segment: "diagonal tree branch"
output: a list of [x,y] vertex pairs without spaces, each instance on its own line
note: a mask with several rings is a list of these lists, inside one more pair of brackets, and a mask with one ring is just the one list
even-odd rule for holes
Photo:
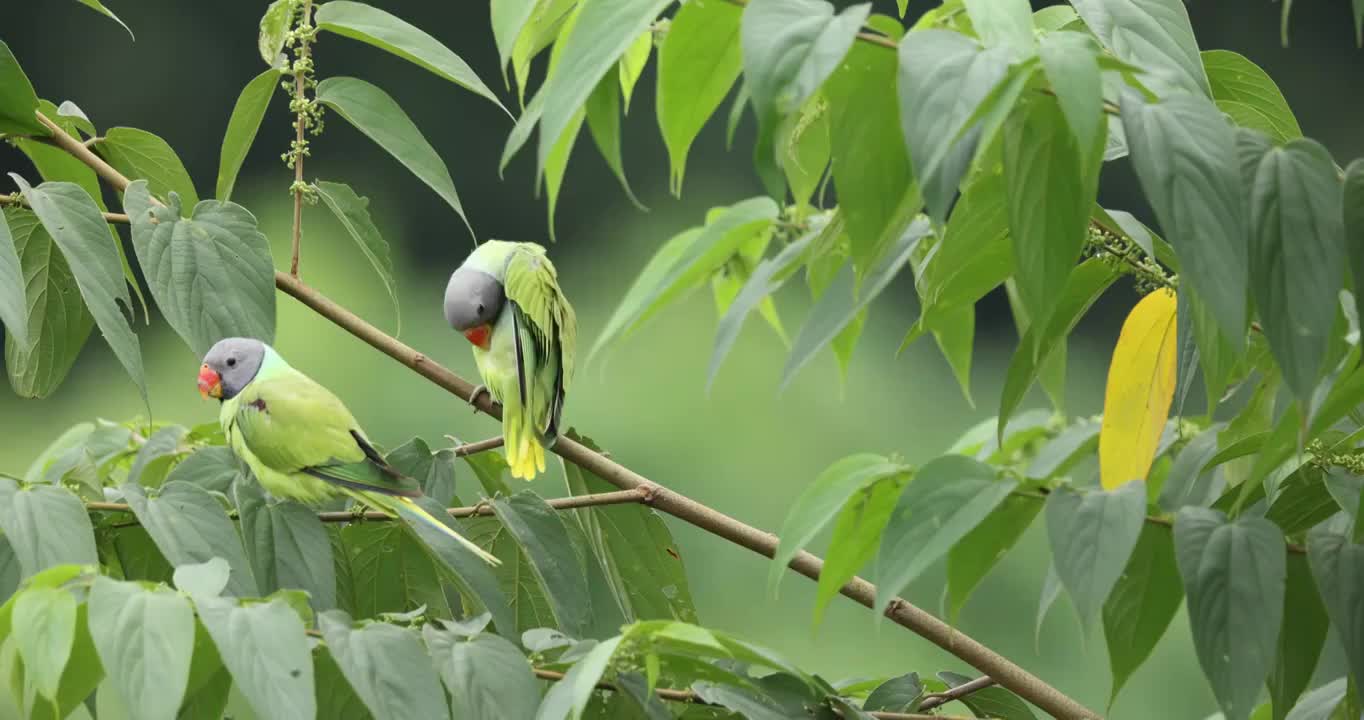
[[[883,614],[896,623],[929,640],[1055,717],[1089,719],[1101,716],[998,653],[901,597],[891,601]],[[776,555],[778,536],[749,525],[654,482],[623,465],[567,437],[560,437],[551,450],[566,460],[624,490],[644,491],[644,502],[715,535],[769,558]],[[289,274],[275,271],[276,287],[343,329],[468,403],[475,386],[420,352],[375,327]],[[56,144],[87,164],[120,193],[131,182],[38,111],[37,118],[52,131]],[[876,586],[857,576],[840,588],[840,593],[868,608],[875,608]],[[800,574],[817,581],[825,563],[818,557],[803,550],[790,561],[789,567]],[[478,409],[500,421],[502,408],[484,393],[473,401]]]

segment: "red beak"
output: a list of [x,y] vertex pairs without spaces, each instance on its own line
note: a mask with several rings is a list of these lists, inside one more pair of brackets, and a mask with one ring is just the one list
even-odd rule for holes
[[488,350],[490,345],[491,328],[489,324],[484,324],[465,331],[463,334],[472,344],[484,350]]
[[222,398],[221,378],[220,375],[206,364],[201,366],[198,376],[197,386],[201,395],[205,397]]

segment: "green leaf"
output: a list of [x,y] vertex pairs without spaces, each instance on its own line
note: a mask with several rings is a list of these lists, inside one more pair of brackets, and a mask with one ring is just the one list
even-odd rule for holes
[[704,228],[690,230],[672,238],[660,248],[642,271],[613,314],[592,349],[589,359],[612,341],[631,332],[664,306],[707,278],[755,235],[766,231],[778,214],[778,207],[769,197],[754,197],[718,211]]
[[1321,597],[1313,580],[1307,557],[1300,553],[1289,553],[1287,557],[1284,608],[1284,625],[1279,634],[1276,661],[1267,681],[1275,720],[1284,719],[1309,685],[1323,648],[1330,624]]
[[823,292],[794,341],[792,350],[784,366],[781,387],[785,388],[800,369],[823,347],[835,339],[890,283],[907,263],[919,242],[930,235],[931,229],[927,219],[920,218],[911,224],[870,270],[858,287],[852,266],[848,265],[841,270],[831,286]]
[[981,128],[969,128],[969,121],[978,107],[1007,74],[1011,52],[1006,48],[984,49],[974,41],[957,32],[931,29],[908,33],[898,46],[899,67],[897,87],[904,140],[929,213],[937,223],[945,221],[953,199],[981,139]]
[[1364,159],[1355,159],[1345,170],[1342,193],[1344,237],[1357,312],[1364,309]]
[[648,28],[669,0],[601,0],[578,5],[573,25],[556,43],[553,69],[537,96],[544,96],[536,166],[542,170],[547,167],[550,154],[572,123],[573,118],[585,104],[592,90],[640,35]]
[[231,202],[205,201],[194,207],[190,219],[182,217],[180,199],[173,196],[166,207],[154,204],[145,181],[136,181],[125,190],[124,205],[132,221],[133,244],[153,295],[165,318],[197,356],[202,357],[217,341],[227,337],[250,337],[273,343],[275,328],[274,268],[268,240],[258,229],[255,218],[247,209]]
[[260,595],[236,529],[218,500],[201,487],[183,482],[168,482],[153,496],[136,483],[126,483],[120,487],[138,522],[146,529],[172,566],[201,563],[216,557],[226,560],[231,570],[231,576],[226,589],[230,595],[241,597],[255,597]]
[[797,496],[783,523],[778,547],[770,567],[768,582],[769,592],[774,595],[789,563],[834,517],[850,498],[863,489],[884,478],[903,473],[903,466],[889,462],[882,456],[863,453],[842,458],[821,472],[817,478]]
[[497,97],[481,80],[470,66],[451,50],[423,30],[381,9],[362,3],[345,0],[335,0],[323,4],[316,12],[315,19],[318,28],[366,43],[398,56],[487,99],[507,112]]
[[[602,563],[627,620],[674,619],[686,622],[697,622],[697,616],[683,562],[672,534],[658,512],[642,504],[633,503],[580,509],[575,514],[582,525],[595,555]],[[607,492],[617,488],[599,477],[569,463],[564,463],[564,472],[569,491],[573,495]],[[569,434],[595,450],[592,440]]]
[[241,482],[234,485],[234,497],[240,520],[240,528],[248,557],[261,594],[267,594],[282,589],[299,589],[307,592],[314,608],[319,611],[336,608],[336,582],[331,544],[325,529],[314,511],[296,502],[268,502],[262,490],[254,483]]
[[329,652],[349,684],[377,720],[395,720],[405,718],[434,718],[449,716],[445,700],[429,657],[413,632],[387,623],[372,623],[354,629],[350,616],[340,610],[332,610],[319,615],[318,622]]
[[693,140],[729,92],[740,72],[742,60],[739,36],[742,7],[724,2],[684,3],[673,17],[658,53],[658,80],[656,100],[657,121],[669,156],[671,191],[680,195],[688,152]]
[[825,178],[830,159],[830,110],[827,101],[821,93],[816,93],[800,109],[780,119],[775,133],[776,155],[795,205],[808,210],[813,208],[811,202]]
[[556,240],[554,222],[558,196],[571,154],[585,116],[585,110],[576,113],[547,158],[543,170],[544,181],[547,199],[548,229],[551,242]]
[[1082,454],[1092,454],[1097,444],[1097,439],[1102,422],[1089,418],[1078,420],[1048,441],[1034,455],[1025,472],[1025,478],[1036,480],[1047,480],[1068,470]]
[[12,326],[6,323],[5,366],[13,390],[22,397],[46,397],[61,383],[84,345],[93,325],[93,319],[83,303],[68,264],[34,213],[17,209],[5,209],[4,215],[12,234],[23,275],[23,284],[17,287],[32,289],[34,301],[25,303],[28,343],[22,344],[16,339]]
[[1048,495],[1045,510],[1048,534],[1057,576],[1069,594],[1082,623],[1086,625],[1097,615],[1121,576],[1138,542],[1145,518],[1146,489],[1143,481],[1133,481],[1111,491],[1091,489],[1081,493],[1065,485]]
[[911,476],[905,471],[879,477],[870,484],[859,489],[843,505],[837,518],[823,568],[820,573],[814,612],[814,624],[817,628],[828,604],[865,564],[874,558],[883,533],[896,507],[896,500]]
[[401,333],[401,316],[389,247],[370,217],[368,210],[369,199],[358,195],[348,185],[323,181],[314,183],[323,202],[352,237],[378,276],[388,294],[393,306],[395,315],[395,334]]
[[388,452],[386,458],[390,465],[409,477],[416,479],[421,485],[423,493],[440,505],[448,505],[455,501],[455,455],[453,450],[445,449],[433,452],[422,438],[413,438],[402,445]]
[[1288,715],[1288,720],[1327,720],[1337,716],[1333,713],[1346,697],[1347,692],[1348,678],[1340,677],[1305,694]]
[[776,143],[779,118],[798,111],[834,71],[852,46],[858,32],[870,13],[870,3],[855,5],[836,14],[834,6],[821,0],[755,0],[745,5],[741,26],[741,39],[745,81],[758,123],[758,135],[755,158],[770,195],[779,195],[767,169],[777,167],[779,154]]
[[167,482],[181,481],[199,486],[211,492],[220,492],[226,495],[231,493],[233,485],[243,474],[229,448],[222,447],[204,447],[192,453],[173,468],[167,476]]
[[39,102],[32,85],[7,44],[0,40],[0,132],[10,134],[44,136],[49,134],[47,128],[36,119],[35,113],[38,109]]
[[847,223],[852,259],[860,275],[864,275],[886,245],[893,241],[922,204],[914,179],[900,129],[900,108],[895,96],[885,91],[896,82],[897,60],[884,48],[865,43],[855,43],[823,86],[822,92],[829,104],[832,175],[838,193],[839,213]]
[[1232,522],[1216,510],[1186,507],[1176,515],[1174,530],[1176,556],[1187,594],[1190,623],[1199,661],[1227,720],[1245,720],[1256,705],[1264,678],[1273,666],[1283,609],[1285,574],[1285,553],[1282,535],[1276,526],[1262,518],[1242,517]]
[[618,77],[611,74],[604,76],[589,96],[585,106],[587,125],[596,145],[610,169],[620,182],[627,195],[638,209],[645,209],[631,190],[624,170],[621,152],[621,92]]
[[988,516],[1016,487],[1017,481],[1001,478],[994,469],[973,459],[957,455],[945,455],[929,462],[919,469],[900,497],[882,537],[876,563],[877,590],[876,609],[878,614],[918,576],[945,555]]
[[1351,520],[1342,514],[1332,521],[1318,526],[1308,534],[1308,560],[1328,616],[1344,651],[1350,674],[1357,685],[1364,676],[1364,545],[1352,542],[1349,532]]
[[970,390],[970,377],[975,328],[975,306],[962,306],[941,312],[935,316],[930,328],[936,342],[949,365],[968,403],[974,404]]
[[313,665],[303,622],[293,608],[283,599],[241,607],[233,600],[201,597],[195,599],[199,616],[217,648],[223,663],[230,673],[235,686],[259,717],[314,717],[316,712]]
[[1197,95],[1210,95],[1210,89],[1186,9],[1180,0],[1077,0],[1073,5],[1088,27],[1118,60],[1143,70],[1140,80],[1160,97],[1167,97],[1180,90]]
[[332,552],[336,568],[334,573],[338,580],[337,606],[357,616],[375,617],[385,613],[403,613],[425,606],[429,617],[448,617],[450,613],[441,585],[441,577],[433,561],[420,542],[396,523],[376,524],[352,525],[329,533],[333,546]]
[[324,80],[317,86],[316,99],[335,111],[390,154],[439,195],[462,219],[473,234],[446,165],[399,105],[383,90],[363,80],[347,77],[332,77]]
[[1206,507],[1212,503],[1221,491],[1219,480],[1213,469],[1205,470],[1218,451],[1218,435],[1225,427],[1219,423],[1203,431],[1182,448],[1176,456],[1159,495],[1158,504],[1161,509],[1168,512],[1175,512],[1187,505]]
[[1344,239],[1339,181],[1329,152],[1314,140],[1297,139],[1280,148],[1269,149],[1260,159],[1249,198],[1252,233],[1250,262],[1251,290],[1271,350],[1283,373],[1284,380],[1301,402],[1309,402],[1324,367],[1345,264]]
[[55,702],[63,672],[71,655],[76,629],[76,601],[70,590],[37,586],[20,593],[14,598],[12,607],[13,637],[20,659],[24,662],[25,686],[31,684],[42,697]]
[[25,348],[29,347],[28,328],[28,307],[25,295],[24,272],[11,230],[4,214],[0,212],[0,321],[9,332],[11,340],[6,343],[7,347],[12,342]]
[[1097,258],[1092,258],[1081,263],[1070,275],[1045,330],[1040,330],[1034,325],[1029,325],[1011,359],[1002,393],[997,424],[997,433],[1001,434],[1041,370],[1046,367],[1050,357],[1064,346],[1065,339],[1092,305],[1119,276],[1117,269]]
[[[453,581],[463,595],[466,605],[472,605],[477,613],[479,606],[491,613],[500,634],[511,635],[515,630],[515,619],[508,601],[499,584],[498,579],[487,562],[459,543],[451,542],[447,535],[421,522],[410,527],[438,563],[443,575]],[[464,527],[446,513],[444,508],[429,497],[424,496],[415,500],[428,513],[438,518],[448,527],[468,537]],[[443,597],[436,588],[429,588],[434,596]]]
[[1076,264],[1087,237],[1090,213],[1098,183],[1099,152],[1079,146],[1066,124],[1057,99],[1042,95],[1028,103],[1022,121],[1007,125],[1004,135],[1004,172],[1015,264],[1015,279],[1031,323],[1045,326],[1060,298],[1054,289],[1063,286]]
[[243,89],[236,102],[222,144],[215,196],[218,200],[224,202],[230,199],[238,174],[256,136],[263,117],[282,74],[280,70],[271,68],[252,79]]
[[1175,559],[1172,535],[1169,529],[1147,523],[1142,526],[1138,541],[1122,573],[1102,608],[1103,626],[1113,681],[1109,696],[1110,706],[1133,673],[1147,660],[1178,610],[1183,598],[1183,589]]
[[1300,534],[1328,519],[1340,509],[1325,482],[1326,473],[1319,468],[1306,465],[1291,472],[1279,485],[1277,494],[1264,516],[1280,527],[1287,537]]
[[291,0],[274,0],[264,12],[259,23],[258,50],[260,56],[267,65],[282,70],[287,68],[288,60],[282,54],[286,37],[293,19],[296,3]]
[[600,680],[621,641],[619,636],[597,644],[568,670],[564,678],[552,686],[544,698],[536,715],[537,720],[562,720],[567,717],[576,720],[582,717],[596,689],[596,685]]
[[783,248],[776,256],[764,260],[755,268],[725,311],[717,326],[715,344],[708,371],[706,388],[709,393],[720,367],[736,340],[748,315],[755,306],[769,301],[791,275],[791,271],[805,258],[805,253],[817,236],[817,232],[810,232]]
[[1003,177],[999,172],[984,173],[968,185],[951,215],[941,239],[932,248],[928,257],[920,263],[915,283],[923,309],[922,320],[947,309],[973,304],[1004,282],[1015,270],[1009,234]]
[[910,712],[917,707],[917,702],[924,693],[924,686],[915,672],[888,679],[876,687],[868,696],[863,706],[864,711]]
[[119,24],[123,29],[129,33],[131,39],[135,40],[135,36],[129,27],[110,10],[98,0],[76,0],[81,4],[92,9]]
[[454,716],[463,720],[494,720],[505,717],[533,717],[540,699],[541,690],[527,660],[513,644],[500,636],[484,633],[465,640],[447,631],[439,631],[431,624],[421,630],[431,657],[454,703]]
[[184,564],[173,569],[173,582],[176,588],[192,597],[206,596],[217,597],[227,585],[231,569],[226,560],[221,557],[216,556],[205,562]]
[[103,138],[94,146],[100,155],[119,172],[133,180],[145,179],[152,194],[163,200],[169,200],[170,193],[177,193],[182,203],[190,207],[197,206],[199,199],[188,173],[180,159],[166,141],[151,133],[136,128],[116,127],[108,130]]
[[167,590],[147,590],[135,584],[97,577],[89,595],[90,633],[106,672],[135,717],[151,720],[174,720],[187,684],[194,643],[195,623],[192,607],[184,597]]
[[1042,36],[1039,53],[1043,68],[1056,96],[1060,108],[1082,154],[1102,151],[1098,137],[1101,131],[1106,125],[1103,109],[1103,96],[1102,79],[1097,56],[1099,49],[1089,35],[1078,32],[1053,32]]
[[64,487],[53,485],[38,485],[22,488],[12,480],[0,476],[0,526],[23,571],[22,577],[30,577],[45,569],[64,564],[93,565],[98,563],[92,527],[83,505],[77,497]]
[[1025,57],[1036,53],[1038,44],[1033,32],[1033,21],[1030,3],[1025,0],[964,0],[964,6],[976,33],[986,47],[1003,47],[1011,50],[1015,57]]
[[1210,50],[1200,53],[1207,74],[1213,100],[1224,110],[1236,117],[1237,113],[1228,109],[1226,103],[1236,103],[1236,107],[1246,109],[1256,122],[1252,127],[1266,131],[1279,143],[1303,136],[1301,128],[1277,85],[1264,70],[1240,54],[1227,50]]
[[971,593],[998,562],[1018,541],[1044,505],[1033,498],[1011,495],[1003,500],[973,529],[962,537],[948,553],[946,602],[949,621],[954,623]]
[[65,182],[48,182],[33,188],[18,175],[10,174],[69,264],[80,293],[106,340],[146,401],[146,388],[142,360],[137,338],[117,305],[119,301],[132,306],[116,250],[111,242],[101,212],[89,195],[80,186]]
[[516,633],[539,627],[554,626],[556,621],[542,585],[532,569],[528,560],[513,536],[494,518],[481,517],[471,519],[467,525],[471,539],[503,561],[494,571],[510,617],[505,626],[499,623],[498,632],[503,636],[515,639]]
[[628,113],[633,91],[645,68],[654,46],[654,29],[651,27],[640,34],[621,57],[618,62],[618,77],[622,95],[624,112]]
[[491,0],[491,24],[496,45],[499,55],[499,66],[502,70],[505,80],[505,68],[511,56],[512,50],[537,5],[536,0]]
[[[327,645],[319,644],[312,652],[317,717],[339,720],[372,720],[373,716],[347,680]],[[229,712],[241,712],[249,717],[254,714],[242,706],[246,704],[238,692],[233,692],[234,705],[229,708]]]
[[533,570],[544,586],[551,606],[561,629],[572,636],[583,637],[591,621],[592,611],[589,591],[579,557],[557,512],[533,492],[526,490],[505,499],[496,498],[491,502],[498,518],[526,552]]
[[[1035,720],[1035,716],[1029,708],[1026,702],[1013,693],[1001,687],[996,686],[982,689],[964,696],[960,700],[977,718],[994,718],[998,720]],[[953,688],[975,679],[964,675],[943,671],[937,676]]]
[[170,464],[183,451],[180,446],[187,432],[184,427],[177,425],[169,425],[159,429],[148,438],[138,451],[128,472],[127,481],[147,486],[161,486]]
[[1232,134],[1224,117],[1207,99],[1182,93],[1155,103],[1147,103],[1133,90],[1122,95],[1121,114],[1136,174],[1165,234],[1176,251],[1184,278],[1217,320],[1224,337],[1240,347],[1247,321],[1248,246],[1242,181]]

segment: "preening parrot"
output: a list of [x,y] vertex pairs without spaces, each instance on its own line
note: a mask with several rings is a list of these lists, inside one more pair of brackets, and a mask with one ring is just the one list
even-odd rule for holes
[[256,339],[229,338],[217,342],[205,356],[198,375],[198,389],[203,396],[220,399],[220,422],[232,452],[247,463],[263,487],[276,497],[314,504],[345,494],[377,510],[436,528],[494,566],[500,561],[432,516],[411,500],[423,494],[417,482],[392,467],[369,442],[351,413],[333,393],[292,367],[273,348]]
[[573,374],[577,325],[575,313],[558,285],[557,274],[542,245],[491,240],[480,245],[450,277],[444,298],[444,313],[449,324],[469,340],[484,385],[475,390],[471,402],[486,389],[503,406],[503,441],[512,476],[529,480],[545,469],[545,450],[557,440],[565,393]]

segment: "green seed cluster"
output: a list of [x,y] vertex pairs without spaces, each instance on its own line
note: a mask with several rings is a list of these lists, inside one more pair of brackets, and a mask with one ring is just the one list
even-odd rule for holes
[[[295,116],[294,124],[295,138],[291,142],[290,149],[280,157],[288,168],[293,169],[301,159],[310,155],[310,136],[318,136],[323,130],[323,106],[316,101],[315,92],[317,85],[314,69],[314,61],[310,54],[311,45],[316,41],[318,29],[312,22],[312,0],[293,0],[291,28],[285,37],[285,46],[292,54],[293,58],[289,65],[290,80],[283,81],[281,85],[290,98],[289,109]],[[311,201],[315,201],[314,192],[309,184],[295,181],[290,188],[290,194],[301,194]]]

